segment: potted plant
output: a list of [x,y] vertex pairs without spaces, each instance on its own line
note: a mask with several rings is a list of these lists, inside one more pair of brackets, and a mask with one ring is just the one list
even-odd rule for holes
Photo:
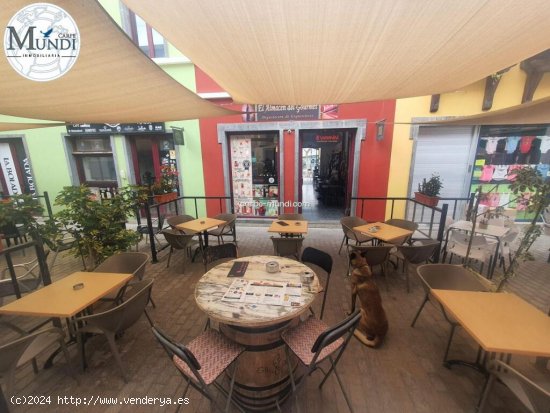
[[178,176],[178,171],[174,169],[168,165],[162,165],[161,168],[161,175],[151,187],[156,204],[157,203],[162,203],[171,201],[177,198]]
[[55,214],[56,224],[68,228],[72,228],[77,242],[72,250],[75,256],[82,256],[86,263],[86,268],[92,270],[106,258],[119,251],[124,251],[137,243],[141,235],[135,231],[125,229],[126,218],[133,216],[136,208],[142,200],[133,187],[120,188],[117,194],[111,198],[98,201],[89,188],[83,185],[75,187],[66,187],[56,196],[55,205],[64,208]]
[[432,176],[428,181],[425,177],[422,182],[418,184],[418,192],[415,192],[415,198],[418,202],[431,207],[434,207],[438,205],[440,191],[443,186],[440,176],[437,174],[432,174]]

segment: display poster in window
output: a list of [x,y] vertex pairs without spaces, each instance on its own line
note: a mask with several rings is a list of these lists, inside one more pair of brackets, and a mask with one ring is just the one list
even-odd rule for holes
[[516,170],[523,168],[534,168],[546,180],[550,180],[550,136],[522,133],[514,130],[515,133],[505,133],[501,135],[483,136],[479,139],[472,176],[470,191],[475,193],[480,186],[483,192],[480,202],[481,207],[488,209],[502,207],[509,215],[513,215],[517,221],[530,221],[533,217],[526,209],[527,201],[530,195],[527,191],[524,198],[518,198],[510,191],[510,185],[516,178]]
[[276,216],[278,212],[278,200],[279,196],[278,177],[276,162],[276,143],[274,138],[261,135],[238,135],[231,137],[230,143],[231,151],[231,170],[236,214],[242,216]]

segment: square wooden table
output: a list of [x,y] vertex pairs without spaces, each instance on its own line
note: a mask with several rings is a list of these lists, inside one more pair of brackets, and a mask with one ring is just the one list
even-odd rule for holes
[[[308,231],[308,221],[302,220],[277,220],[272,222],[270,227],[268,228],[268,232],[272,232],[284,234],[306,234]],[[281,222],[288,224],[289,225],[280,225]]]
[[207,217],[203,217],[176,225],[176,228],[183,231],[192,231],[200,234],[199,240],[202,248],[203,242],[205,248],[208,247],[208,239],[207,230],[215,228],[226,223],[226,221],[221,220]]
[[432,289],[432,294],[486,352],[527,355],[528,356],[550,356],[550,317],[512,293],[497,293]]
[[[407,237],[413,234],[413,231],[408,230],[398,227],[384,223],[376,222],[362,225],[353,228],[353,230],[357,231],[363,234],[380,240],[386,242],[390,242],[395,240],[401,238]],[[378,227],[377,231],[373,231],[373,227]]]
[[[47,317],[69,318],[74,316],[109,293],[118,289],[134,276],[130,274],[85,272],[77,272],[33,292],[0,308],[1,314]],[[75,290],[73,286],[80,283],[84,284],[83,288]]]

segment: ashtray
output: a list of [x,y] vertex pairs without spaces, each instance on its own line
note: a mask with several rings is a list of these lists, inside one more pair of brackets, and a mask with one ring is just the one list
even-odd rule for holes
[[370,228],[369,227],[369,232],[373,232],[374,233],[379,231],[380,227],[378,226],[374,226]]
[[275,261],[271,261],[266,263],[266,271],[269,273],[275,273],[279,272],[279,264]]
[[205,224],[205,221],[200,221],[200,224]]
[[314,278],[313,273],[308,271],[306,271],[302,273],[300,279],[301,277],[301,282],[305,284],[311,284]]
[[72,286],[73,290],[79,290],[83,288],[84,288],[84,283],[78,283]]
[[295,222],[295,225],[301,225],[301,223],[299,222]]

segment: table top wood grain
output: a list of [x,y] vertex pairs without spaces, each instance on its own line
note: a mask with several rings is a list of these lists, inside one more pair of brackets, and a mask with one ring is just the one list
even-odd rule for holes
[[[24,296],[0,308],[0,313],[29,316],[70,318],[111,292],[115,291],[132,278],[132,274],[88,272],[76,272],[62,279]],[[80,283],[84,284],[83,288],[74,290],[73,286]]]
[[[226,262],[213,268],[202,276],[195,288],[195,299],[199,308],[211,318],[222,323],[244,327],[263,327],[272,325],[295,318],[307,310],[321,290],[317,277],[312,269],[297,261],[286,258],[271,256],[248,256]],[[301,282],[300,277],[303,271],[311,271],[314,275],[314,280],[311,286],[311,290],[303,284],[302,292],[303,304],[299,307],[289,307],[274,305],[244,303],[238,302],[224,302],[222,298],[231,284],[236,278],[227,276],[235,261],[249,261],[244,279],[280,282],[290,282],[297,283]],[[280,271],[276,273],[267,273],[266,268],[266,262],[275,261],[279,263]]]
[[499,293],[432,289],[432,294],[486,352],[492,352],[517,354],[531,356],[550,356],[550,317],[528,303],[513,293]]
[[[270,228],[269,226],[268,232],[272,232],[286,234],[306,234],[308,231],[308,221],[302,220],[277,220],[272,222]],[[281,225],[280,222],[284,222],[289,225]]]
[[[353,230],[360,232],[371,237],[376,238],[382,241],[389,242],[400,238],[407,237],[413,234],[413,231],[408,230],[398,227],[384,223],[378,222],[358,226],[353,228]],[[378,227],[377,231],[373,231],[373,227]]]
[[202,232],[217,227],[226,223],[226,221],[221,220],[214,218],[203,217],[176,225],[176,228],[185,231]]

